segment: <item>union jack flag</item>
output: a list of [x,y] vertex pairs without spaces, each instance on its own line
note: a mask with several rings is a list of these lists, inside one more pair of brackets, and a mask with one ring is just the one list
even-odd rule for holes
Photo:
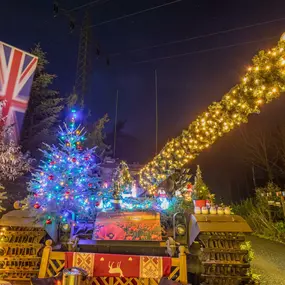
[[34,74],[37,64],[38,58],[32,55],[14,47],[0,41],[0,100],[5,100],[6,103],[2,110],[2,118],[6,117],[6,126],[10,126],[13,125],[9,139],[17,142],[19,139],[20,133],[25,113],[27,108]]

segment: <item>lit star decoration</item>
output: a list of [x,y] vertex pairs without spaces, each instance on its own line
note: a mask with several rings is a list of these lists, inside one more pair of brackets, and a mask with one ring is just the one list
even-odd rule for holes
[[79,124],[76,124],[76,112],[72,112],[71,121],[69,124],[64,124],[63,128],[59,127],[59,146],[45,144],[45,150],[41,150],[45,158],[41,163],[38,169],[33,173],[33,177],[29,184],[28,190],[31,194],[29,197],[29,204],[33,207],[36,214],[45,224],[50,224],[56,219],[65,219],[67,213],[72,212],[78,217],[92,217],[104,196],[99,184],[100,182],[99,178],[93,174],[98,165],[96,163],[93,155],[95,148],[87,149],[79,148],[85,140],[84,128],[81,128]]
[[252,65],[247,68],[247,72],[239,84],[233,87],[228,93],[223,96],[221,101],[212,103],[205,112],[200,115],[195,121],[190,124],[187,130],[184,130],[180,136],[168,142],[158,155],[140,171],[140,184],[152,194],[156,191],[158,185],[173,173],[176,169],[180,169],[194,159],[205,149],[211,146],[216,140],[242,123],[246,123],[250,114],[259,113],[262,105],[269,102],[278,97],[285,91],[285,41],[282,37],[277,46],[268,51],[261,51],[252,59]]

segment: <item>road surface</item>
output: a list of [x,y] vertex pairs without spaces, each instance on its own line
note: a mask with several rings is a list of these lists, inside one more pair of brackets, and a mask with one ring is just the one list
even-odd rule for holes
[[248,240],[251,241],[252,247],[254,251],[254,259],[252,262],[252,267],[255,273],[260,275],[260,285],[285,285],[285,245],[264,239],[253,236],[248,236]]

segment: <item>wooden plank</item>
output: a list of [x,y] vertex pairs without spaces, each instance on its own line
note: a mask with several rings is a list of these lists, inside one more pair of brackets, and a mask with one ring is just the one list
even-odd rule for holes
[[180,265],[180,261],[179,258],[171,258],[172,266],[174,267],[178,267]]
[[41,263],[39,273],[39,278],[45,278],[46,276],[49,262],[50,254],[52,250],[51,243],[52,245],[52,241],[51,240],[47,240],[46,243],[46,245],[43,251]]
[[51,251],[50,254],[49,258],[52,260],[60,260],[65,261],[65,252],[57,252]]

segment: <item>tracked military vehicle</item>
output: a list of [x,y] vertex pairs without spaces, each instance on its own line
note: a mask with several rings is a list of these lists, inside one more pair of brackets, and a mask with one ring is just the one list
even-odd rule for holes
[[[228,285],[247,284],[250,282],[250,265],[248,257],[248,250],[244,250],[241,245],[245,243],[245,233],[252,233],[250,228],[244,219],[236,215],[192,215],[176,214],[174,217],[173,228],[175,240],[181,243],[190,246],[194,241],[198,241],[200,243],[202,250],[202,260],[205,270],[202,276],[204,277],[206,284],[224,284]],[[183,228],[185,228],[185,234],[178,234],[184,232]]]
[[[173,223],[172,227],[167,229],[168,236],[173,236],[175,241],[181,245],[188,247],[196,240],[200,243],[202,250],[202,260],[205,270],[202,276],[207,284],[216,285],[226,285],[249,284],[250,280],[250,264],[248,258],[248,251],[241,248],[241,246],[245,241],[245,234],[252,231],[244,219],[236,215],[199,215],[178,213],[173,216]],[[74,234],[79,237],[78,250],[88,252],[94,252],[124,254],[154,255],[161,256],[167,256],[167,251],[166,244],[167,236],[161,235],[161,240],[126,239],[123,233],[117,240],[116,237],[120,235],[114,232],[114,228],[104,232],[103,236],[98,237],[94,236],[94,232],[101,221],[108,224],[108,219],[113,223],[120,221],[125,225],[130,219],[130,213],[119,212],[117,213],[100,213],[94,225],[91,223],[77,226],[74,230]],[[133,215],[139,221],[143,221],[144,212],[137,212]],[[152,214],[158,219],[160,214],[154,213]]]

